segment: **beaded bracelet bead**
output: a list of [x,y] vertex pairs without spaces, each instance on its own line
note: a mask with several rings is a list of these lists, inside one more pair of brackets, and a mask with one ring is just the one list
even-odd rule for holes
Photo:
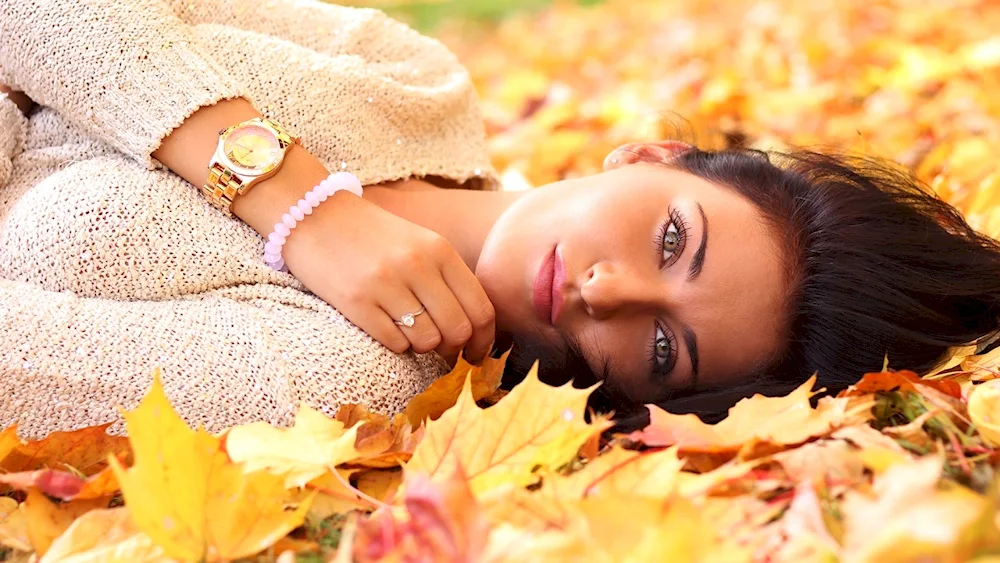
[[354,175],[347,172],[337,172],[330,175],[314,188],[307,193],[281,217],[281,221],[275,224],[273,232],[269,236],[265,248],[264,258],[266,263],[275,270],[284,272],[288,271],[282,258],[281,250],[291,232],[307,215],[311,215],[314,209],[338,191],[347,190],[361,198],[364,193],[360,180]]

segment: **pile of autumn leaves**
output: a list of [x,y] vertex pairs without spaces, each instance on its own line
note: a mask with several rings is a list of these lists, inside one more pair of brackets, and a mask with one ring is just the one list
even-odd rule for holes
[[[998,482],[993,473],[1000,440],[1000,351],[979,357],[958,357],[930,380],[905,372],[870,373],[849,390],[811,405],[813,379],[786,397],[742,400],[718,426],[651,408],[651,425],[631,435],[600,439],[608,419],[583,417],[589,390],[544,385],[534,373],[493,405],[482,409],[476,400],[494,401],[503,361],[490,361],[482,369],[462,365],[412,401],[407,412],[392,419],[345,406],[334,420],[303,406],[292,428],[277,429],[261,422],[233,428],[218,436],[189,428],[172,408],[157,378],[144,400],[125,416],[129,439],[106,435],[104,426],[51,435],[38,442],[21,442],[12,427],[0,434],[0,483],[9,490],[0,500],[0,541],[12,559],[85,562],[225,561],[257,556],[258,561],[622,562],[627,561],[962,561],[995,562],[1000,549]],[[331,525],[340,529],[339,549],[317,535]]]

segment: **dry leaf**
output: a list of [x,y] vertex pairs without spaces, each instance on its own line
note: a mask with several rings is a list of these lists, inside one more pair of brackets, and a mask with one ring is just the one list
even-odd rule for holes
[[0,545],[24,552],[32,551],[31,541],[28,535],[28,527],[25,507],[23,503],[19,504],[16,500],[8,497],[0,497]]
[[976,530],[975,526],[987,511],[995,512],[986,499],[961,486],[956,485],[939,488],[942,460],[935,456],[928,456],[913,463],[894,465],[876,479],[871,494],[852,491],[846,495],[842,509],[845,516],[844,559],[852,561],[920,561],[963,560],[985,544],[997,548],[997,530]]
[[947,380],[938,380],[922,379],[915,373],[911,371],[896,371],[892,372],[878,372],[865,374],[859,382],[842,392],[837,396],[844,397],[863,395],[883,391],[903,390],[925,393],[927,388],[933,389],[954,399],[962,400],[961,387],[953,381]]
[[994,447],[1000,446],[1000,380],[990,380],[975,386],[969,396],[968,405],[968,413],[972,421],[976,426],[980,435],[987,443]]
[[124,415],[135,458],[135,465],[126,471],[114,458],[109,458],[136,526],[145,533],[171,557],[184,560],[220,561],[252,555],[266,548],[302,524],[308,508],[309,498],[293,510],[285,510],[286,491],[283,477],[260,471],[246,473],[242,465],[231,462],[223,450],[221,440],[202,429],[194,430],[188,427],[171,406],[164,392],[157,372],[151,389],[137,407]]
[[76,563],[171,563],[176,561],[165,556],[162,549],[154,544],[151,538],[139,530],[135,525],[127,508],[120,507],[109,509],[93,510],[82,515],[74,521],[70,527],[52,543],[47,553],[40,559],[39,563],[71,562]]
[[405,413],[411,424],[415,427],[428,420],[435,420],[456,403],[468,378],[472,380],[472,397],[477,401],[491,394],[499,387],[509,351],[499,359],[487,357],[480,366],[473,366],[460,357],[454,369],[446,375],[434,381],[428,388],[408,402]]
[[74,473],[49,469],[5,474],[0,474],[0,482],[16,489],[25,491],[31,488],[36,488],[47,495],[66,501],[77,499],[95,499],[113,496],[119,489],[115,475],[109,466],[89,478],[82,478]]
[[768,397],[757,395],[740,401],[730,410],[727,418],[715,425],[704,424],[695,414],[675,415],[650,404],[651,423],[644,429],[633,433],[632,438],[651,446],[666,446],[677,445],[683,453],[697,452],[720,455],[722,462],[738,453],[744,460],[785,446],[799,444],[809,439],[829,434],[840,427],[862,423],[869,418],[870,403],[849,404],[847,399],[823,398],[815,410],[808,401],[813,394],[814,376],[786,397]]
[[657,451],[641,452],[614,446],[611,450],[595,458],[580,470],[567,476],[557,475],[545,476],[542,490],[565,498],[582,498],[593,495],[618,495],[666,499],[674,493],[677,477],[684,464],[678,457],[676,447]]
[[231,429],[225,437],[225,449],[232,461],[244,463],[246,472],[265,469],[277,475],[284,475],[286,488],[301,487],[331,470],[338,465],[358,458],[360,453],[354,448],[358,426],[346,430],[342,422],[330,418],[303,403],[297,412],[294,427],[280,430],[265,422],[252,423]]
[[0,472],[13,473],[45,469],[69,470],[84,476],[94,475],[107,468],[107,460],[109,455],[117,456],[126,465],[131,463],[131,450],[128,440],[120,436],[112,436],[105,433],[110,424],[80,429],[70,432],[54,432],[42,440],[25,442],[14,441],[15,431],[13,427],[6,430],[0,436]]
[[382,510],[359,525],[355,554],[360,562],[392,560],[394,556],[410,561],[442,562],[479,561],[489,534],[489,525],[477,505],[464,474],[458,472],[441,482],[434,482],[424,475],[416,475],[410,478],[401,511]]
[[24,515],[27,526],[27,534],[32,547],[37,554],[45,555],[53,541],[65,532],[76,519],[91,510],[108,507],[108,499],[100,499],[80,500],[57,504],[49,500],[40,492],[36,489],[30,489],[23,504]]
[[494,406],[484,410],[476,405],[471,393],[471,377],[466,380],[465,387],[457,403],[438,419],[429,423],[424,438],[405,467],[406,482],[411,475],[424,474],[443,480],[456,472],[455,466],[459,465],[470,480],[472,490],[477,493],[506,482],[527,485],[536,480],[535,469],[553,469],[569,461],[592,435],[602,431],[608,426],[602,419],[590,425],[584,421],[584,412],[591,389],[575,389],[570,382],[560,387],[552,387],[538,381],[536,365],[522,382],[508,395]]

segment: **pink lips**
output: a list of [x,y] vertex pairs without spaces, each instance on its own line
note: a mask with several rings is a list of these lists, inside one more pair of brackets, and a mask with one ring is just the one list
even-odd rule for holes
[[563,304],[562,288],[566,277],[564,264],[557,247],[544,259],[537,274],[533,287],[533,303],[541,321],[555,325]]

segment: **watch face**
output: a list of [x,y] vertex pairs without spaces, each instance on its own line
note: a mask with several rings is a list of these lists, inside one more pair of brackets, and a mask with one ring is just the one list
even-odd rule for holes
[[255,125],[247,125],[233,130],[226,138],[223,145],[226,156],[236,165],[250,170],[264,172],[275,166],[281,159],[284,153],[276,136],[269,130],[263,127]]

